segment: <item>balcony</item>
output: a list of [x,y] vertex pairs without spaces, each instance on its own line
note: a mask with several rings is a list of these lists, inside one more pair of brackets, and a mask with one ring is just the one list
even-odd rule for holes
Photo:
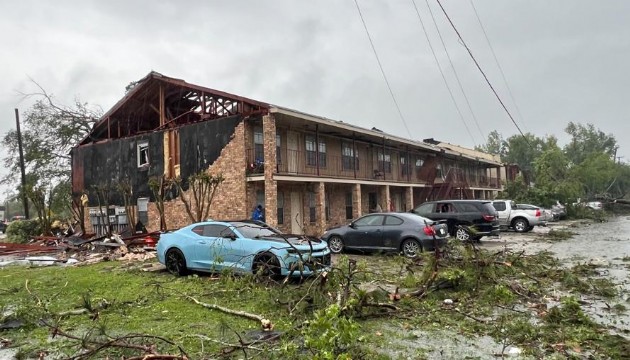
[[[275,173],[285,175],[293,175],[317,177],[318,176],[336,178],[411,183],[427,183],[426,171],[422,174],[418,168],[415,172],[413,167],[409,168],[410,174],[403,174],[399,164],[389,163],[382,164],[377,161],[369,161],[363,157],[357,158],[327,154],[319,154],[319,160],[316,153],[307,153],[306,151],[284,150],[278,157],[278,162]],[[264,161],[254,160],[254,152],[251,148],[247,150],[248,175],[263,175],[265,166]]]
[[474,177],[476,176],[468,176],[468,182],[469,186],[473,187],[486,188],[500,189],[501,188],[499,179],[495,177],[480,176]]

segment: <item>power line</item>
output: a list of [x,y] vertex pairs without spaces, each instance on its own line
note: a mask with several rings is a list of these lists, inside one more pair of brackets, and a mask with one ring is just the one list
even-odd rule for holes
[[436,0],[441,9],[451,26],[454,30],[465,48],[472,59],[476,66],[483,76],[486,82],[508,116],[521,135],[531,148],[532,146],[527,139],[513,117],[490,82],[484,71],[482,69],[474,56],[462,37],[460,33],[457,29],[439,0]]
[[380,70],[388,89],[396,108],[410,139],[412,136],[405,119],[399,106],[388,80],[373,42],[367,26],[362,14],[360,7],[358,3],[358,0],[354,0],[356,6],[362,23],[365,30]]
[[464,125],[466,130],[473,141],[476,147],[477,146],[476,142],[475,142],[471,132],[458,105],[453,93],[449,85],[442,68],[440,64],[434,49],[432,45],[427,31],[416,4],[415,0],[411,0],[414,7],[423,31],[427,40],[427,41],[443,80],[448,91],[459,116],[462,121]]
[[483,33],[487,43],[490,49],[496,64],[500,72],[502,78],[512,102],[521,121],[526,130],[527,130],[523,115],[521,114],[520,110],[509,85],[502,67],[499,62],[495,52],[485,29],[475,6],[473,0],[470,0],[470,2],[481,29]]
[[486,139],[486,137],[482,131],[480,127],[474,112],[461,82],[459,76],[453,63],[438,26],[435,17],[427,0],[425,0],[428,9],[432,19],[440,40],[452,69],[459,87],[461,91],[466,103],[469,110],[479,132],[482,137],[482,140]]

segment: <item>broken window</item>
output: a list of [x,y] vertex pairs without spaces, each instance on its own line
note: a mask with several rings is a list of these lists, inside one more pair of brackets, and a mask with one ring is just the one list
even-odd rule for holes
[[142,141],[137,144],[137,159],[138,167],[142,167],[150,165],[149,164],[149,145],[148,141]]

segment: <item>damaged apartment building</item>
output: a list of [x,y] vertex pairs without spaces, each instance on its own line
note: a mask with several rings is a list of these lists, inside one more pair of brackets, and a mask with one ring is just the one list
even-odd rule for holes
[[[427,200],[451,198],[494,198],[502,186],[502,164],[494,157],[430,139],[422,142],[391,135],[374,128],[368,129],[188,83],[152,71],[127,91],[126,95],[97,122],[88,136],[72,150],[72,185],[74,195],[88,194],[87,208],[88,226],[98,226],[99,200],[92,189],[96,186],[107,187],[110,224],[126,225],[122,195],[117,189],[123,178],[131,185],[134,210],[149,230],[159,230],[159,214],[149,187],[149,179],[158,176],[186,178],[201,171],[222,175],[224,179],[216,193],[209,215],[214,219],[247,219],[256,205],[261,204],[265,210],[266,222],[286,232],[319,235],[329,226],[345,223],[377,208],[389,211],[405,211]],[[190,223],[179,199],[175,196],[164,205],[169,228],[177,228]]]

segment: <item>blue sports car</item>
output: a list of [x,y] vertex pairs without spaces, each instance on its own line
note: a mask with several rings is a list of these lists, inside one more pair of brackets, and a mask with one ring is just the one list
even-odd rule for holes
[[218,272],[228,268],[241,273],[253,273],[271,276],[286,275],[300,276],[313,274],[318,271],[328,269],[331,263],[331,255],[326,242],[319,239],[298,235],[284,234],[260,221],[207,221],[193,224],[172,232],[162,234],[157,245],[157,257],[159,262],[165,265],[168,271],[176,275],[185,275],[190,270]]

